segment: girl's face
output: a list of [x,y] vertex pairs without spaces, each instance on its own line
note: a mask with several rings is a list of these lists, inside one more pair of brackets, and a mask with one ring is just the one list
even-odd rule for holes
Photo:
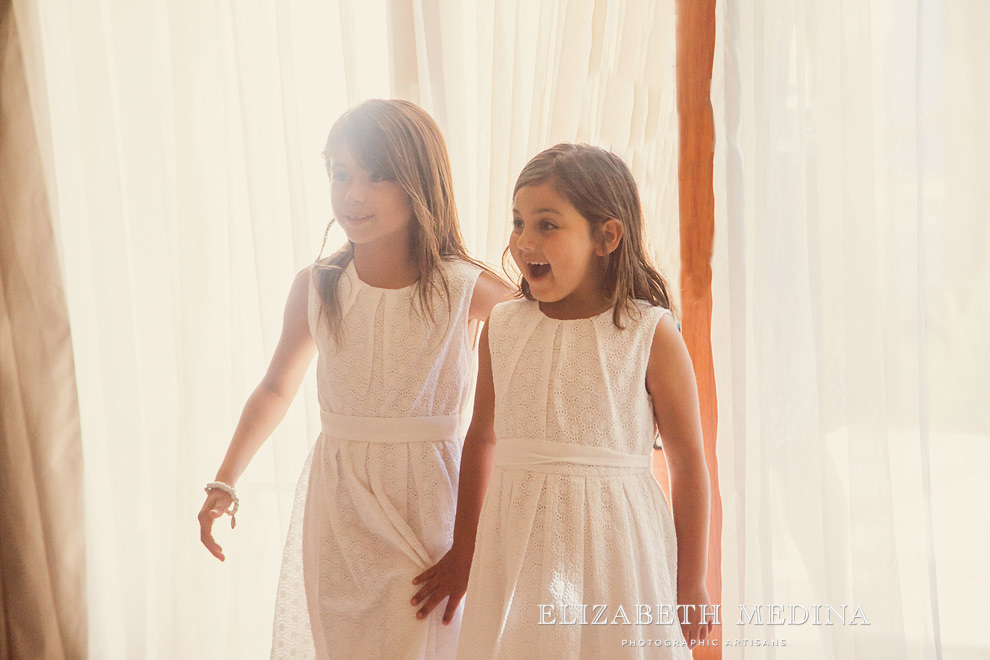
[[412,218],[412,208],[409,196],[397,181],[386,180],[360,166],[355,160],[345,144],[330,152],[331,203],[334,214],[349,240],[357,244],[366,244],[408,235]]
[[543,312],[555,318],[579,318],[600,312],[604,296],[599,285],[600,257],[605,254],[604,247],[592,237],[590,223],[577,210],[548,183],[521,187],[513,199],[513,228],[509,244],[510,253],[529,285],[532,296],[540,302]]

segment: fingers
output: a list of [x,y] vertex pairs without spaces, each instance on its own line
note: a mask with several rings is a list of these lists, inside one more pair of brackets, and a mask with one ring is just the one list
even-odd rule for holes
[[422,604],[416,615],[418,619],[423,619],[445,599],[448,599],[442,620],[444,624],[448,624],[453,620],[458,606],[465,593],[468,567],[463,565],[457,553],[453,548],[436,564],[415,577],[412,581],[414,585],[423,585],[410,601],[415,606]]
[[702,644],[708,637],[712,631],[714,626],[711,622],[706,623],[700,622],[690,622],[682,625],[682,633],[686,641],[691,648]]
[[201,541],[211,554],[221,561],[225,561],[221,546],[216,542],[211,533],[212,519],[205,517],[206,522],[204,525],[204,517],[202,513],[200,517],[201,527]]
[[445,625],[450,623],[453,619],[460,601],[460,598],[455,598],[454,594],[451,594],[448,599],[443,618],[443,622]]
[[215,541],[212,536],[208,536],[200,538],[202,542],[206,547],[218,560],[222,561],[226,560],[223,554],[222,549]]
[[200,538],[202,543],[212,555],[221,561],[226,560],[221,547],[215,540],[212,535],[212,528],[214,520],[219,516],[214,515],[214,509],[208,508],[210,504],[208,500],[204,507],[197,516],[200,526]]
[[435,576],[437,572],[435,565],[414,578],[411,584],[419,584]]
[[428,570],[413,580],[414,584],[424,584],[411,600],[411,604],[415,606],[420,604],[425,598],[425,603],[416,614],[417,618],[421,619],[427,616],[450,592],[449,587],[440,579],[434,567]]
[[414,606],[425,600],[426,602],[416,615],[418,619],[425,618],[441,602],[447,597],[448,600],[442,620],[444,624],[448,624],[452,621],[461,597],[455,597],[449,587],[439,579],[429,579],[411,601]]
[[439,586],[439,580],[430,580],[424,584],[411,600],[411,604],[415,606],[424,599],[435,591],[436,591]]
[[440,562],[417,576],[412,581],[413,585],[424,584],[411,600],[411,604],[415,606],[434,591],[439,585],[437,578],[439,572],[437,568]]
[[447,597],[447,594],[441,594],[439,589],[438,589],[432,593],[432,594],[421,609],[417,613],[417,618],[422,619],[426,617],[443,599]]

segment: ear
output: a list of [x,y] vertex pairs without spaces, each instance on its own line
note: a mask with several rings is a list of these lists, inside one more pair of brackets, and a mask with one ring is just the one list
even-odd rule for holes
[[624,228],[621,222],[614,218],[610,218],[601,225],[599,231],[600,243],[596,250],[596,255],[604,257],[616,250],[624,234]]

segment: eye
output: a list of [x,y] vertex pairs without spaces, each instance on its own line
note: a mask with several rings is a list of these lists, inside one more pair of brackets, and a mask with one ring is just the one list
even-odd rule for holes
[[381,182],[390,180],[385,175],[379,172],[372,172],[369,176],[369,180],[374,183]]
[[548,220],[541,220],[539,226],[542,231],[550,231],[557,228],[557,225],[552,222]]
[[349,174],[344,170],[334,170],[331,175],[331,181],[347,181]]
[[521,231],[523,228],[523,221],[517,217],[513,217],[512,223],[513,231]]

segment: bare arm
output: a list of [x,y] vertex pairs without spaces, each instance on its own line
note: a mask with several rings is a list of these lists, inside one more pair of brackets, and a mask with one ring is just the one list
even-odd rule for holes
[[[225,456],[215,479],[233,486],[239,478],[251,460],[285,415],[297,392],[308,367],[316,351],[316,346],[309,330],[307,312],[310,269],[306,268],[296,275],[289,293],[284,312],[282,333],[266,373],[247,401]],[[212,522],[226,511],[232,500],[224,491],[214,490],[209,492],[199,516],[202,543],[219,559],[224,560],[222,550],[212,536]]]
[[[646,380],[647,388],[653,398],[655,420],[661,436],[670,479],[672,507],[677,539],[677,571],[678,605],[710,605],[705,582],[710,501],[709,480],[704,454],[697,387],[689,354],[672,318],[666,314],[658,323],[653,339]],[[699,624],[700,611],[690,612],[690,624],[681,626],[688,642],[704,640],[712,626]]]
[[482,270],[475,285],[469,309],[469,320],[485,321],[490,315],[492,309],[496,304],[511,299],[513,289],[505,282],[491,273]]
[[461,462],[457,504],[452,547],[438,563],[415,578],[413,584],[424,584],[411,601],[414,606],[427,599],[416,615],[422,619],[449,595],[443,619],[445,624],[450,622],[466,590],[482,505],[494,466],[494,451],[496,439],[494,429],[494,389],[488,340],[488,323],[480,336],[478,377],[472,421],[465,439]]

